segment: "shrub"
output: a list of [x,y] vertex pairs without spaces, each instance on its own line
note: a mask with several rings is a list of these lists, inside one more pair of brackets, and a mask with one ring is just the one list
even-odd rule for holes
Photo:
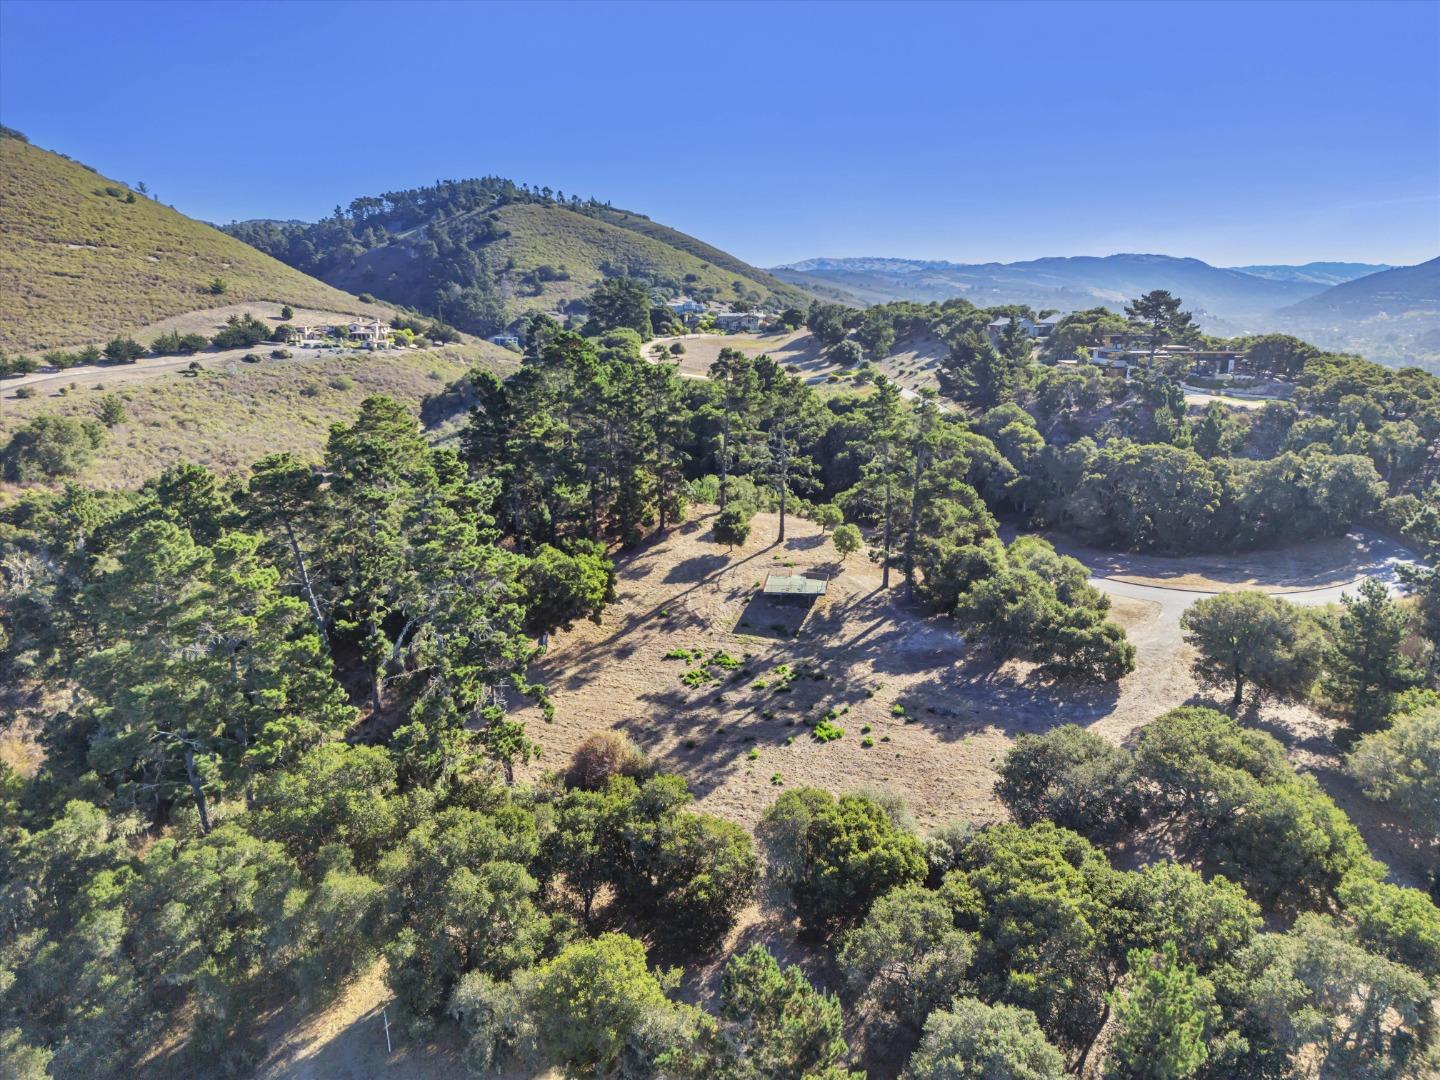
[[303,384],[299,389],[300,396],[311,398],[319,396],[322,390],[321,386],[318,382],[311,380]]
[[333,389],[339,391],[347,391],[353,388],[355,384],[353,379],[344,375],[332,376],[328,381],[328,385]]
[[812,736],[821,743],[837,740],[843,737],[845,733],[844,729],[836,724],[830,719],[826,718],[815,725],[811,732]]
[[671,1007],[660,982],[648,968],[642,943],[622,934],[611,933],[574,944],[535,970],[527,998],[538,1036],[547,1056],[569,1075],[607,1075],[615,1069],[630,1039],[650,1017]]
[[718,513],[713,528],[715,540],[730,547],[745,545],[750,531],[754,508],[733,498],[724,509]]
[[1002,764],[995,792],[1023,825],[1048,820],[1088,836],[1112,832],[1132,823],[1139,810],[1133,789],[1133,765],[1130,753],[1071,723],[1039,736],[1022,734],[1011,747]]
[[617,775],[636,777],[642,774],[645,768],[644,754],[627,735],[619,732],[596,732],[586,737],[573,753],[564,778],[567,787],[595,791],[603,789],[611,777]]
[[809,929],[830,929],[859,921],[875,899],[897,887],[921,882],[928,872],[923,843],[914,834],[898,828],[880,805],[865,796],[851,795],[836,799],[827,792],[809,787],[787,791],[770,807],[757,828],[757,835],[765,847],[770,877],[790,898],[802,923]]
[[918,1028],[928,1014],[970,988],[965,976],[975,950],[974,936],[956,929],[953,911],[942,895],[917,884],[892,891],[878,899],[861,925],[841,936],[836,962],[852,986],[892,1023]]
[[14,396],[18,399],[29,399],[36,396],[36,391],[34,387],[29,385],[17,388]]
[[156,338],[152,344],[152,351],[160,355],[191,355],[205,348],[208,342],[204,336],[197,333],[190,333],[182,335],[172,330]]
[[837,997],[816,991],[797,964],[782,969],[765,947],[757,944],[731,957],[722,976],[721,1016],[735,1025],[730,1040],[743,1068],[713,1072],[722,1076],[787,1077],[837,1080],[854,1075],[838,1068],[848,1049],[843,1036],[844,1018]]
[[107,394],[100,400],[97,412],[99,421],[107,428],[113,428],[126,422],[128,417],[123,401],[117,394]]
[[1393,805],[1403,811],[1417,827],[1435,836],[1440,836],[1440,705],[1398,717],[1389,729],[1365,735],[1346,759],[1346,770],[1360,782],[1368,797]]
[[251,315],[247,314],[243,316],[232,315],[228,318],[226,324],[212,339],[215,347],[221,349],[250,348],[273,338],[273,329]]
[[277,360],[283,360],[292,358],[293,354],[287,349],[282,348],[273,350],[269,353],[270,358]]
[[228,283],[222,278],[216,277],[210,282],[205,291],[212,295],[222,295],[228,292]]
[[294,311],[288,304],[281,307],[280,315],[280,319],[287,322],[294,317]]
[[0,377],[30,374],[36,371],[40,366],[39,361],[32,357],[17,355],[11,356],[0,350]]
[[69,417],[42,415],[34,418],[14,433],[4,455],[5,473],[10,479],[23,483],[76,475],[92,461],[94,452],[104,443],[104,429],[95,421],[83,421]]
[[1028,1080],[1063,1080],[1066,1074],[1063,1054],[1048,1042],[1033,1013],[1007,1004],[987,1005],[974,998],[958,998],[947,1008],[932,1013],[925,1021],[923,1037],[903,1076],[904,1080],[976,1080],[1003,1077]]
[[107,343],[104,349],[104,357],[112,361],[127,363],[133,363],[145,354],[145,348],[132,338],[118,336]]

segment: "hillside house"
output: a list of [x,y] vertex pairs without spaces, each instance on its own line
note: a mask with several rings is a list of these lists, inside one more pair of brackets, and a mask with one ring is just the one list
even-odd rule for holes
[[388,348],[390,341],[390,326],[380,321],[369,321],[353,322],[348,325],[347,330],[349,338],[368,348]]
[[[1065,315],[1060,313],[1055,313],[1035,321],[1023,316],[1016,317],[1015,321],[1023,332],[1031,339],[1042,339],[1049,336]],[[991,321],[985,329],[992,345],[998,346],[1011,321],[1010,317],[1002,316]]]
[[690,297],[681,297],[672,299],[666,301],[666,307],[678,315],[698,314],[703,313],[706,309],[704,305]]
[[762,317],[759,313],[751,312],[722,312],[715,316],[716,325],[723,331],[728,333],[743,332],[756,332],[761,328]]
[[1245,365],[1246,354],[1235,350],[1215,349],[1198,349],[1192,351],[1191,356],[1194,362],[1193,371],[1198,374],[1213,376],[1237,373],[1239,369]]
[[320,347],[332,343],[332,334],[330,326],[291,326],[286,337],[286,343],[304,348]]
[[998,317],[988,324],[986,328],[987,335],[992,345],[998,347],[1012,321],[1016,322],[1023,333],[1033,339],[1039,335],[1036,323],[1024,316],[1020,316],[1013,319],[1009,317]]
[[491,343],[502,347],[516,349],[521,348],[521,340],[517,335],[509,333],[500,333],[490,336],[487,340]]

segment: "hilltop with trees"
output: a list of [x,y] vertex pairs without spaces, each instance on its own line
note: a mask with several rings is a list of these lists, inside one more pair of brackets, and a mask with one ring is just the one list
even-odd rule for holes
[[659,294],[755,305],[782,306],[807,300],[808,295],[718,249],[640,215],[559,190],[487,178],[439,182],[433,186],[358,198],[318,223],[247,221],[225,227],[232,235],[302,271],[344,289],[364,292],[421,311],[478,335],[494,334],[525,312],[563,309],[586,298],[595,284],[616,276],[637,279]]

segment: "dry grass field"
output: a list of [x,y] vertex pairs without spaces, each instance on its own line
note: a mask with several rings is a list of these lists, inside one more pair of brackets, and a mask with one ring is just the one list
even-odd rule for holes
[[[923,827],[958,818],[979,822],[1003,819],[1007,813],[993,794],[995,767],[1015,737],[1073,721],[1121,744],[1157,715],[1184,703],[1213,703],[1194,680],[1177,621],[1189,598],[1170,604],[1112,594],[1112,613],[1137,647],[1137,670],[1114,687],[1082,687],[1048,682],[1016,662],[996,668],[956,634],[945,619],[928,616],[906,602],[897,576],[888,593],[880,589],[880,572],[860,553],[841,563],[815,524],[791,518],[785,545],[775,545],[776,516],[758,514],[748,543],[732,552],[711,539],[708,513],[617,559],[618,597],[598,624],[583,622],[552,637],[548,652],[529,673],[552,690],[557,718],[548,726],[533,707],[523,713],[545,753],[530,774],[562,767],[582,738],[597,730],[623,730],[663,767],[685,776],[702,808],[751,827],[785,786],[814,785],[836,790],[874,789],[901,794]],[[1243,718],[1290,745],[1298,766],[1316,773],[1402,882],[1423,881],[1424,860],[1399,827],[1345,781],[1328,734],[1332,724],[1302,706],[1267,704]],[[827,579],[829,593],[808,607],[778,605],[758,594],[769,573],[803,573]],[[709,667],[716,679],[684,678],[702,665],[665,656],[676,648],[741,661],[738,668]],[[1304,556],[1283,551],[1261,561],[1236,560],[1258,578],[1281,577]],[[832,711],[845,736],[827,743],[812,738],[809,726]],[[1358,566],[1337,546],[1343,576]]]
[[5,207],[0,230],[0,348],[28,352],[87,343],[216,304],[206,288],[217,277],[227,282],[227,301],[268,301],[358,314],[368,308],[355,298],[280,263],[245,244],[67,158],[9,137],[0,139],[0,203]]
[[[751,826],[784,786],[811,784],[831,788],[873,788],[901,793],[925,826],[956,818],[989,821],[1005,815],[991,793],[996,763],[1014,736],[1065,721],[1100,723],[1119,736],[1186,698],[1191,687],[1167,669],[1130,677],[1118,690],[1050,686],[1014,664],[995,672],[943,620],[924,616],[901,601],[901,590],[880,591],[880,572],[859,554],[840,565],[828,540],[809,522],[791,519],[787,543],[775,546],[776,517],[760,514],[748,543],[732,553],[709,539],[710,519],[702,516],[619,561],[619,597],[598,626],[587,622],[553,638],[549,652],[530,674],[551,688],[558,718],[547,727],[537,712],[528,718],[546,753],[540,768],[557,768],[587,733],[608,729],[623,730],[663,765],[684,775],[705,809]],[[807,608],[768,602],[758,590],[769,573],[807,573],[829,579],[829,594]],[[698,688],[681,681],[696,665],[664,658],[674,648],[727,653],[743,665]],[[824,744],[811,737],[808,724],[832,711],[845,736]],[[1140,604],[1117,611],[1117,617],[1140,626],[1153,613]]]
[[78,378],[45,384],[44,393],[30,399],[0,401],[0,447],[26,420],[43,413],[91,417],[104,393],[116,393],[126,405],[127,421],[109,432],[107,441],[79,481],[101,487],[131,487],[179,461],[193,461],[223,473],[244,469],[264,454],[284,448],[303,455],[320,453],[332,422],[353,418],[363,398],[383,393],[416,406],[478,363],[502,365],[510,355],[490,346],[415,352],[312,356],[297,352],[291,360],[271,360],[265,351],[259,364],[241,363],[235,355],[206,358],[212,366],[196,374],[185,373],[181,361],[172,370],[152,371],[121,385]]

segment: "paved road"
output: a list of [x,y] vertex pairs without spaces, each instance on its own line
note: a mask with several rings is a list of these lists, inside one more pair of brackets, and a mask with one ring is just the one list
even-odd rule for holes
[[[1271,592],[1299,605],[1320,606],[1339,602],[1342,596],[1353,591],[1363,578],[1372,577],[1381,580],[1394,594],[1400,591],[1399,565],[1415,563],[1415,555],[1399,544],[1364,530],[1348,534],[1368,547],[1369,559],[1357,566],[1355,578],[1349,582],[1302,591],[1282,591],[1279,587],[1268,589],[1262,584],[1255,587],[1262,591]],[[1155,604],[1159,609],[1154,632],[1161,641],[1178,643],[1180,639],[1179,620],[1184,611],[1197,600],[1216,594],[1217,590],[1203,590],[1147,585],[1096,575],[1090,579],[1092,584],[1108,594]],[[1077,555],[1083,563],[1084,555]]]

